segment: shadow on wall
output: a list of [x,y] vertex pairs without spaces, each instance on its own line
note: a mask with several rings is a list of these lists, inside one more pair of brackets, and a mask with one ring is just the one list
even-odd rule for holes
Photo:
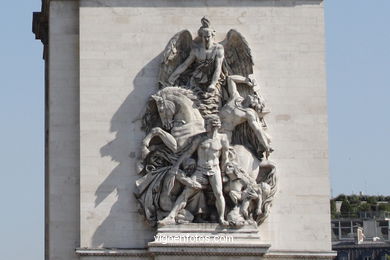
[[[117,200],[112,206],[109,214],[99,227],[94,232],[91,243],[93,247],[119,247],[118,245],[124,248],[134,247],[134,243],[140,248],[144,247],[153,237],[152,229],[146,224],[143,217],[138,212],[138,203],[133,194],[135,180],[139,178],[135,170],[135,166],[139,151],[140,143],[145,134],[140,130],[141,124],[141,120],[133,121],[141,116],[144,111],[149,96],[157,90],[157,83],[159,68],[162,57],[162,52],[157,57],[153,58],[150,62],[139,71],[133,81],[133,88],[130,93],[112,117],[110,131],[115,133],[115,139],[109,142],[100,149],[100,153],[102,157],[108,156],[118,164],[101,184],[100,184],[95,193],[95,208],[99,206],[107,197],[115,191],[116,192]],[[129,237],[135,241],[129,246]],[[143,104],[138,106],[134,104]]]

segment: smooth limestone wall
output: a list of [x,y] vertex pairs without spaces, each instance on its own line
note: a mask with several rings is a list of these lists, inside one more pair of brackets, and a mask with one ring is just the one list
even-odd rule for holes
[[[66,208],[68,213],[62,213],[67,225],[57,225],[67,249],[71,240],[79,247],[96,248],[145,248],[147,243],[153,239],[154,231],[146,225],[137,211],[137,204],[132,194],[135,181],[138,177],[135,172],[135,163],[139,154],[139,147],[144,134],[140,129],[139,118],[150,94],[155,92],[161,54],[170,38],[179,30],[188,29],[195,35],[200,25],[200,19],[205,15],[209,16],[213,26],[217,31],[217,39],[222,40],[229,29],[235,28],[245,36],[252,50],[255,63],[255,72],[268,106],[272,110],[267,120],[275,151],[270,158],[278,165],[279,187],[270,216],[260,229],[264,241],[272,243],[271,252],[296,252],[300,251],[327,252],[331,250],[330,237],[329,196],[326,91],[324,56],[324,25],[322,0],[276,0],[272,1],[252,0],[210,0],[206,1],[182,0],[82,0],[51,2],[51,16],[56,28],[51,24],[51,39],[59,32],[58,41],[50,41],[51,75],[58,74],[50,83],[54,104],[59,104],[57,114],[53,115],[58,121],[49,126],[61,136],[51,142],[61,154],[51,149],[50,163],[54,168],[55,162],[66,164],[64,170],[50,168],[50,185],[63,203],[49,204],[54,212]],[[75,190],[78,186],[77,171],[80,170],[80,194]],[[54,230],[57,219],[51,215],[50,224]],[[78,138],[78,111],[80,118],[80,141]],[[76,207],[80,196],[80,219]],[[62,87],[53,92],[58,80]],[[79,40],[76,31],[78,21],[80,36]],[[51,244],[61,243],[60,238]],[[75,79],[79,77],[80,89]],[[54,51],[60,57],[53,57]],[[79,142],[79,151],[75,146]]]
[[261,1],[245,0],[241,1],[221,0],[210,1],[114,0],[82,0],[80,10],[80,105],[81,243],[81,247],[99,247],[142,248],[152,239],[153,232],[143,221],[137,211],[137,205],[132,193],[134,182],[138,177],[134,169],[143,133],[140,129],[140,121],[136,119],[141,115],[149,95],[155,91],[161,53],[172,36],[181,29],[188,29],[195,35],[200,25],[200,20],[204,15],[208,15],[217,33],[217,39],[222,40],[229,29],[235,28],[246,37],[254,55],[257,79],[261,84],[263,93],[272,112],[267,120],[275,151],[271,156],[278,166],[280,190],[276,197],[271,216],[261,228],[263,240],[271,242],[273,250],[299,250],[330,251],[329,194],[327,155],[327,124],[326,91],[324,64],[324,32],[323,9],[321,1]]
[[46,120],[48,129],[46,131],[46,147],[47,151],[46,164],[46,198],[45,259],[52,260],[68,260],[79,259],[75,254],[75,248],[80,245],[80,201],[79,178],[80,166],[79,153],[79,25],[78,16],[79,4],[75,2],[52,1],[50,5],[49,28],[49,61],[47,100],[46,109]]

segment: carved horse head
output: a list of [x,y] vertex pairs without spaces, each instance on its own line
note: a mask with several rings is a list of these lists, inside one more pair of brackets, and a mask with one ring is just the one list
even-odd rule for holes
[[155,100],[156,104],[163,126],[163,128],[168,130],[172,128],[175,114],[176,112],[176,108],[175,103],[168,99],[166,95],[160,95],[156,94],[158,95],[152,95],[151,97]]
[[162,124],[164,129],[170,130],[174,125],[175,120],[179,121],[183,124],[190,123],[196,121],[204,121],[198,109],[195,104],[197,102],[197,98],[191,90],[189,90],[177,87],[166,87],[150,97],[155,101]]

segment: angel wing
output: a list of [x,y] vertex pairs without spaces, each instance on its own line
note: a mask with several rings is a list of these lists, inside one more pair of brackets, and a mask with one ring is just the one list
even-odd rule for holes
[[168,43],[163,53],[163,59],[160,67],[159,80],[160,88],[165,88],[163,87],[170,85],[167,83],[169,77],[176,68],[185,61],[185,60],[189,55],[192,48],[193,41],[191,33],[187,30],[182,30],[173,36]]
[[227,34],[226,39],[220,43],[224,46],[225,58],[224,65],[229,75],[239,75],[247,77],[251,74],[253,74],[253,65],[254,65],[250,49],[248,44],[246,40],[240,33],[233,29],[231,29]]

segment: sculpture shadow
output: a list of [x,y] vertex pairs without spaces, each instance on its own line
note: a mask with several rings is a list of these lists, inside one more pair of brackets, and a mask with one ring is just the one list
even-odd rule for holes
[[[145,134],[141,131],[141,125],[140,118],[144,111],[149,96],[157,90],[157,84],[159,65],[162,58],[162,52],[142,68],[136,75],[133,81],[133,89],[129,89],[130,93],[112,117],[110,124],[110,131],[115,133],[115,138],[100,148],[100,153],[101,157],[109,157],[118,164],[98,187],[95,193],[95,208],[99,206],[109,196],[115,191],[117,199],[112,206],[109,214],[94,232],[91,243],[93,247],[112,247],[114,244],[117,249],[119,244],[124,248],[128,248],[127,242],[119,239],[130,235],[134,237],[140,235],[136,239],[139,243],[139,249],[145,246],[152,236],[152,229],[145,222],[142,216],[137,212],[138,204],[133,194],[135,184],[135,180],[139,178],[136,172],[135,165],[139,153],[138,149]],[[130,223],[131,223],[131,235],[123,232],[128,232]],[[134,106],[139,103],[144,104],[144,106]]]

